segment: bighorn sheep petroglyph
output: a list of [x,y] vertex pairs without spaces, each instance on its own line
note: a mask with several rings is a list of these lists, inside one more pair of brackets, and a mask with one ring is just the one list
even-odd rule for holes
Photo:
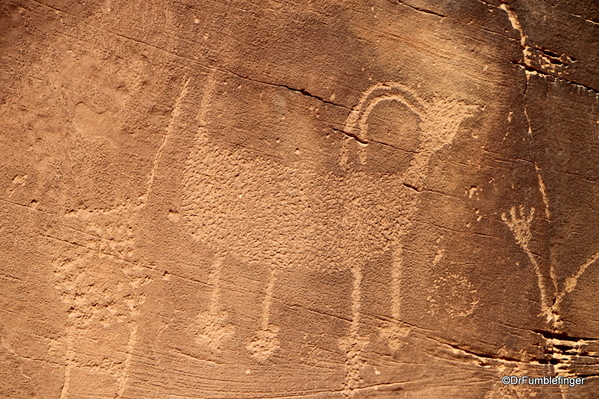
[[[391,311],[395,324],[387,326],[383,332],[393,347],[402,334],[400,323],[400,286],[402,255],[402,240],[416,205],[417,193],[403,184],[418,188],[424,184],[426,168],[432,156],[453,141],[463,120],[472,114],[476,107],[454,100],[436,99],[429,101],[419,97],[411,88],[396,82],[377,83],[364,92],[346,120],[337,171],[326,172],[307,162],[285,165],[267,157],[257,156],[242,148],[230,149],[222,148],[211,142],[205,124],[206,111],[200,110],[200,127],[195,145],[186,166],[184,182],[185,192],[183,204],[186,226],[194,237],[212,247],[218,260],[232,257],[248,264],[254,263],[268,266],[270,273],[265,291],[260,325],[253,341],[246,346],[257,361],[266,361],[279,347],[278,326],[271,324],[271,303],[275,296],[277,276],[282,269],[304,267],[325,272],[333,270],[349,270],[352,278],[351,319],[348,336],[340,341],[340,348],[346,353],[346,373],[345,392],[349,395],[358,386],[363,365],[362,353],[370,341],[360,335],[362,298],[361,289],[363,265],[388,250],[394,254],[391,290]],[[420,145],[406,171],[396,174],[370,173],[352,166],[349,161],[354,147],[357,151],[360,164],[367,164],[368,120],[378,105],[387,101],[396,102],[406,107],[419,121]],[[220,334],[212,324],[223,317],[215,316],[214,321],[205,321],[205,334]],[[207,108],[212,82],[205,93],[201,108]]]

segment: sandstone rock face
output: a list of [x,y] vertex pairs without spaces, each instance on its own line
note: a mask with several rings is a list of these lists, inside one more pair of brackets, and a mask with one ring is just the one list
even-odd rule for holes
[[[5,398],[457,398],[596,398],[599,391],[599,80],[599,8],[594,0],[463,0],[447,2],[432,0],[304,0],[295,2],[232,0],[127,1],[13,0],[0,2],[0,140],[0,360],[0,397]],[[503,384],[502,377],[586,377],[582,385]]]

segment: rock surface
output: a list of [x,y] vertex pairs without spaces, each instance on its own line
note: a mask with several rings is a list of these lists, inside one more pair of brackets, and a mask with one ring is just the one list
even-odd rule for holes
[[[599,8],[594,0],[467,0],[277,1],[273,0],[139,1],[10,0],[0,2],[0,343],[0,398],[456,398],[595,398],[599,388],[599,92]],[[502,376],[586,376],[583,385],[503,385]]]

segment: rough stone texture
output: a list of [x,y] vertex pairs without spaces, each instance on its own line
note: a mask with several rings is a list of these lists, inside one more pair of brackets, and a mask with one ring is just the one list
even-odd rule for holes
[[[596,398],[599,391],[599,161],[599,8],[595,0],[456,0],[295,0],[116,1],[22,0],[0,2],[0,301],[0,398],[457,398]],[[500,377],[505,376],[588,376],[583,386],[503,386]]]

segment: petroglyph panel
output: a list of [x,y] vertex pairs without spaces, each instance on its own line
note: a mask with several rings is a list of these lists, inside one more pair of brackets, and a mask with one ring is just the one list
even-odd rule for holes
[[[599,369],[598,281],[599,277],[598,115],[597,12],[590,2],[521,0],[401,1],[310,1],[305,4],[239,1],[74,2],[17,0],[0,4],[0,143],[0,398],[219,398],[223,399],[324,398],[596,398]],[[501,378],[587,376],[579,386],[504,385]]]
[[416,186],[424,183],[428,161],[439,150],[452,142],[462,121],[477,108],[454,101],[438,100],[431,105],[419,98],[411,88],[395,82],[376,84],[365,92],[347,118],[343,131],[344,137],[339,150],[339,164],[344,170],[349,168],[350,149],[355,148],[358,162],[363,165],[367,163],[368,121],[376,106],[385,101],[394,101],[407,105],[421,121],[421,144],[405,174],[385,175],[348,171],[342,174],[331,173],[325,174],[302,162],[289,166],[259,156],[254,157],[245,150],[229,151],[211,143],[207,120],[210,100],[215,83],[213,74],[202,97],[200,112],[201,125],[195,146],[186,166],[184,181],[185,193],[182,203],[187,228],[196,239],[213,247],[218,258],[234,258],[248,264],[261,264],[271,269],[264,296],[260,325],[255,338],[245,347],[257,361],[264,362],[279,348],[278,326],[269,324],[270,310],[278,270],[286,268],[307,268],[324,272],[342,269],[351,270],[353,279],[351,298],[351,320],[349,336],[340,340],[339,348],[345,352],[347,373],[344,389],[348,394],[358,387],[361,380],[360,373],[365,364],[362,353],[370,341],[360,336],[362,269],[365,263],[386,252],[392,252],[392,283],[389,289],[392,299],[392,315],[395,321],[381,332],[397,347],[400,314],[401,238],[408,228],[417,204],[413,191],[417,189],[403,181],[408,178]]

